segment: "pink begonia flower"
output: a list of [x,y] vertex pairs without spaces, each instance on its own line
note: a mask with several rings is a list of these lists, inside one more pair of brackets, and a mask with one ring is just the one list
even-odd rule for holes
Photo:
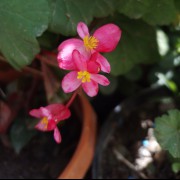
[[40,109],[35,109],[30,111],[30,115],[37,118],[41,118],[40,122],[34,127],[39,130],[44,132],[49,131],[53,131],[54,129],[54,138],[57,143],[60,143],[61,141],[61,135],[59,130],[57,126],[57,124],[61,121],[69,118],[71,114],[70,110],[63,105],[61,104],[53,104],[48,106],[39,108]]
[[[89,59],[92,53],[96,52],[109,52],[113,51],[116,47],[121,37],[121,31],[119,27],[113,24],[107,24],[103,26],[96,30],[92,36],[89,33],[89,31],[87,25],[82,22],[80,22],[77,27],[77,31],[82,40],[74,38],[67,40],[60,44],[58,48],[59,53],[57,59],[58,59],[59,67],[66,70],[73,70],[75,66],[74,62],[72,60],[72,53],[75,49],[79,51],[85,58],[87,60]],[[99,63],[100,67],[103,72],[110,73],[111,70],[110,65],[106,58],[99,53],[98,53],[97,58],[97,63]]]
[[62,87],[65,93],[69,93],[74,91],[80,87],[82,84],[82,87],[87,94],[91,97],[96,96],[98,92],[98,84],[105,86],[108,86],[110,83],[108,79],[105,76],[98,74],[100,70],[99,68],[99,64],[96,62],[97,54],[95,52],[87,62],[83,55],[81,55],[79,51],[75,50],[74,50],[72,54],[72,58],[74,62],[74,67],[73,71],[67,74],[62,81]]

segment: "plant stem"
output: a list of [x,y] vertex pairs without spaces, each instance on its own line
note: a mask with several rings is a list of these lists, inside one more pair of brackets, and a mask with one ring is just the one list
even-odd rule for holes
[[136,173],[140,178],[145,179],[150,179],[143,173],[138,171],[134,165],[123,156],[120,152],[115,149],[113,150],[115,155],[117,159],[123,163],[130,169]]
[[78,90],[76,90],[73,94],[72,96],[66,105],[67,108],[69,108],[75,99],[78,93]]
[[44,56],[38,54],[36,57],[37,59],[44,62],[49,65],[54,67],[58,67],[58,65],[56,61],[52,61],[48,60],[48,58]]
[[42,53],[43,54],[57,58],[55,57],[57,57],[56,53],[49,51],[43,50]]
[[6,61],[4,57],[0,55],[0,60],[2,61]]
[[26,66],[28,67],[24,67],[22,70],[22,71],[30,73],[37,77],[38,77],[42,78],[43,76],[42,72],[33,68]]

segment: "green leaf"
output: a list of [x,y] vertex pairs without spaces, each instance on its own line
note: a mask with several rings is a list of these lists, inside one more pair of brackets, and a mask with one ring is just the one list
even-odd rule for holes
[[117,16],[117,20],[113,21],[119,25],[122,30],[122,37],[116,49],[116,50],[111,53],[105,55],[110,62],[111,64],[112,70],[112,74],[115,75],[121,75],[126,73],[130,71],[136,64],[141,63],[145,64],[146,63],[151,63],[155,62],[160,59],[157,48],[156,36],[156,32],[154,28],[140,20],[131,20],[124,17]]
[[[25,121],[25,119],[18,119],[20,120],[16,120],[12,127],[10,131],[10,135],[12,144],[16,152],[16,153],[20,153],[20,152],[24,146],[28,144],[28,143],[32,138],[33,137],[35,136],[37,132],[34,130],[32,130],[28,129],[27,125]],[[32,119],[28,119],[27,121],[33,121]]]
[[115,0],[110,1],[108,0],[93,0],[93,2],[89,0],[49,0],[49,1],[51,8],[51,12],[50,31],[54,32],[55,33],[60,33],[66,36],[75,35],[76,35],[76,31],[77,23],[81,21],[85,22],[86,24],[90,24],[90,23],[93,19],[93,17],[105,17],[112,13],[114,9],[114,4]]
[[164,85],[168,87],[172,92],[176,93],[178,92],[178,88],[175,82],[171,80],[174,75],[173,72],[170,71],[165,74],[157,72],[156,75],[158,78],[157,84],[160,85]]
[[144,13],[143,19],[147,22],[152,25],[167,25],[174,21],[176,17],[176,10],[175,5],[173,0],[150,0],[151,3],[149,7],[149,11],[145,14]]
[[[175,20],[176,14],[176,7],[173,0],[119,0],[118,3],[117,8],[118,12],[122,13],[127,16],[134,19],[142,18],[147,22],[152,25],[165,25],[169,24]],[[179,4],[178,0],[176,1],[175,1],[178,6]]]
[[92,12],[91,12],[94,18],[95,17],[99,18],[106,17],[111,14],[113,14],[113,13],[115,9],[117,4],[117,0],[93,0],[93,4],[92,1],[90,1],[91,3],[90,7],[92,7]]
[[178,0],[174,0],[175,4],[175,6],[178,12],[180,12],[180,1]]
[[59,38],[57,37],[60,37],[56,34],[46,31],[47,32],[43,33],[43,35],[38,38],[38,41],[41,47],[44,49],[52,50],[58,47],[58,42],[59,44],[58,40]]
[[0,33],[0,50],[6,58],[11,65],[18,69],[19,69],[31,63],[34,57],[39,51],[39,46],[36,37],[40,36],[43,32],[47,29],[49,20],[49,9],[48,4],[46,0],[27,0],[23,2],[20,0],[13,0],[9,1],[5,0],[0,0],[0,20],[1,24]]
[[180,162],[178,163],[173,163],[172,168],[174,172],[175,173],[176,173],[180,172]]
[[141,18],[148,10],[151,3],[151,1],[149,0],[119,0],[118,3],[118,12],[123,13],[125,15],[126,15],[131,18],[136,19]]
[[156,118],[155,123],[156,124],[155,133],[156,136],[158,141],[162,147],[164,149],[169,151],[171,155],[175,158],[180,158],[180,120],[180,111],[178,110],[172,110],[168,112],[168,115],[164,115],[161,117]]

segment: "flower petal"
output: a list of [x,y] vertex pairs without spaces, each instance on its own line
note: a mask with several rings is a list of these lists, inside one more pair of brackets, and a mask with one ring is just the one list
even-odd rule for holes
[[119,27],[113,24],[108,24],[106,25],[105,25],[96,30],[94,34],[93,35],[94,37],[98,39],[99,42],[96,51],[101,52],[109,52],[113,51],[116,47],[121,37],[121,31]]
[[78,35],[83,39],[85,36],[89,36],[89,32],[88,28],[86,24],[82,22],[79,22],[77,28]]
[[51,131],[55,129],[56,125],[55,121],[53,120],[49,120],[45,118],[41,119],[40,122],[34,127],[37,129],[44,132],[49,131]]
[[82,86],[84,90],[87,94],[88,96],[93,97],[97,95],[98,93],[99,88],[98,87],[98,83],[94,82],[96,81],[91,80],[91,82],[83,83]]
[[78,75],[76,71],[74,71],[69,73],[64,77],[64,78],[62,82],[62,87],[65,93],[69,93],[72,92],[78,88],[81,84],[81,80],[78,80],[77,77]]
[[29,114],[34,117],[39,118],[43,118],[44,116],[42,113],[41,109],[34,109],[30,111]]
[[100,69],[101,71],[101,66],[99,62],[98,61],[98,57],[101,55],[97,52],[93,52],[93,54],[91,56],[89,61],[88,62],[88,67],[87,65],[88,72],[93,73],[91,74],[95,74],[99,73]]
[[82,41],[78,39],[70,39],[65,41],[58,47],[58,51],[59,51],[57,59],[58,59],[59,67],[66,70],[75,70],[76,68],[74,63],[72,59],[72,52],[76,49],[81,50],[79,49],[84,49],[83,41]]
[[41,120],[35,127],[37,130],[45,132],[45,131],[49,131],[47,129],[47,125],[43,124]]
[[99,84],[104,86],[108,86],[110,83],[108,79],[104,76],[99,74],[91,74],[91,79]]
[[41,118],[46,117],[51,118],[51,114],[48,109],[45,108],[47,107],[40,107],[39,109],[35,109],[30,111],[29,114],[34,117],[39,118]]
[[54,138],[55,140],[58,144],[61,143],[62,140],[60,132],[58,128],[56,127],[54,130]]
[[52,118],[56,123],[56,124],[63,120],[68,119],[70,117],[71,113],[69,109],[65,106],[62,104],[52,104],[46,107],[51,113]]
[[96,61],[100,64],[101,70],[106,73],[110,73],[111,69],[111,68],[110,64],[106,58],[99,53],[98,52],[98,56]]
[[47,130],[50,131],[54,130],[56,127],[56,122],[53,120],[49,120],[48,123]]
[[78,50],[74,50],[72,54],[73,60],[75,64],[78,71],[86,71],[87,69],[87,62],[83,56],[82,56]]
[[100,65],[98,65],[100,64],[94,61],[89,61],[88,64],[88,68],[87,68],[89,73],[95,74],[99,73],[99,72],[101,69]]

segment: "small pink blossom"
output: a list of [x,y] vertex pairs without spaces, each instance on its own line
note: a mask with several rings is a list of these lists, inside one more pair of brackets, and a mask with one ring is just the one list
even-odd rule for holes
[[61,135],[57,126],[57,124],[61,121],[69,118],[71,114],[70,110],[63,105],[61,104],[53,104],[48,106],[39,108],[40,109],[35,109],[30,111],[30,115],[34,117],[42,119],[40,121],[35,127],[37,129],[44,132],[49,131],[54,131],[54,138],[57,143],[60,143],[61,141]]
[[62,87],[65,93],[69,93],[74,91],[80,87],[82,84],[82,87],[87,94],[91,97],[96,96],[98,92],[98,84],[105,86],[108,86],[110,83],[108,79],[105,76],[98,74],[100,70],[99,68],[99,64],[96,61],[98,54],[96,53],[92,54],[91,58],[87,61],[84,57],[85,56],[81,55],[79,51],[75,50],[74,50],[72,54],[72,58],[74,63],[73,70],[73,71],[67,74],[64,78],[62,82]]
[[100,67],[103,72],[110,73],[110,65],[106,58],[102,56],[99,52],[109,52],[113,51],[116,47],[121,37],[121,31],[119,27],[113,24],[107,24],[103,26],[96,30],[92,36],[89,34],[89,30],[87,26],[87,25],[82,22],[80,22],[77,27],[77,31],[82,40],[74,38],[65,41],[59,46],[58,51],[59,51],[58,58],[59,67],[66,70],[72,70],[76,67],[72,59],[72,53],[75,49],[79,51],[84,57],[87,61],[89,59],[92,53],[97,52],[98,52],[97,58],[96,62],[100,64]]

